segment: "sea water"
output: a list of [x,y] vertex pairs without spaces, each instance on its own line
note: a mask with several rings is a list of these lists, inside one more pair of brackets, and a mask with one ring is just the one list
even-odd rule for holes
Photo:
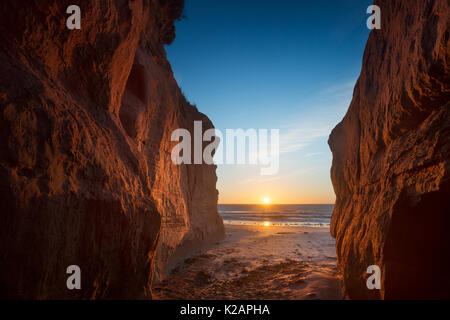
[[270,225],[279,226],[308,227],[329,227],[331,216],[334,206],[331,204],[291,204],[287,205],[247,204],[220,204],[218,207],[219,213],[223,219],[224,224],[233,225]]

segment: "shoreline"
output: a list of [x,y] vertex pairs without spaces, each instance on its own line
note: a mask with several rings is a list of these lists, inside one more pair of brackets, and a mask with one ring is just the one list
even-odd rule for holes
[[235,225],[225,224],[226,235],[225,239],[206,250],[185,260],[172,271],[169,276],[153,286],[153,298],[157,300],[172,299],[224,299],[228,300],[240,299],[261,300],[276,299],[298,300],[311,299],[342,299],[342,293],[339,276],[336,266],[335,242],[329,233],[329,228],[313,227],[305,227],[242,225]]

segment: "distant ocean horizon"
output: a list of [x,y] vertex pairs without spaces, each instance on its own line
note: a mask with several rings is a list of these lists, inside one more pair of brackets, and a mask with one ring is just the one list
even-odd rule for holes
[[225,225],[263,225],[267,223],[271,225],[278,226],[307,227],[329,227],[332,212],[334,208],[334,204],[218,204],[218,210],[223,220]]

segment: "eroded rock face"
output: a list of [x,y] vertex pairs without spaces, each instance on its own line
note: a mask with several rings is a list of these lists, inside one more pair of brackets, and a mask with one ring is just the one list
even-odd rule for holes
[[[450,17],[449,2],[442,0],[421,0],[401,1],[379,0],[374,3],[380,7],[382,14],[382,29],[372,31],[366,47],[361,74],[354,91],[353,99],[346,115],[330,135],[329,144],[333,153],[331,175],[337,199],[332,219],[331,231],[336,240],[339,267],[343,275],[346,297],[359,299],[372,298],[398,299],[409,298],[450,298],[450,278],[448,274],[450,243],[450,166],[450,124],[449,25]],[[381,290],[368,290],[366,286],[366,268],[374,264],[381,267],[382,277]]]
[[[217,212],[216,167],[205,165],[173,165],[169,154],[175,142],[170,141],[171,132],[178,127],[192,129],[194,120],[202,120],[204,127],[212,127],[211,121],[185,100],[173,77],[163,46],[174,39],[174,21],[181,14],[183,0],[127,0],[105,1],[77,0],[82,12],[81,29],[71,31],[66,28],[66,9],[72,2],[51,0],[28,1],[6,0],[0,4],[0,151],[0,194],[1,212],[0,235],[0,298],[150,298],[154,265],[160,274],[184,255],[223,236],[223,224]],[[66,286],[66,267],[77,264],[81,269],[81,290],[68,290]]]

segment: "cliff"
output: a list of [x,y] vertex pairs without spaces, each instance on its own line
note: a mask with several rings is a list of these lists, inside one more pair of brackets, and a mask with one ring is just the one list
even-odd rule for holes
[[[185,100],[174,78],[163,47],[174,40],[174,21],[181,15],[183,0],[129,0],[107,1],[78,0],[76,4],[81,8],[81,30],[69,30],[66,25],[68,1],[51,0],[43,1],[6,0],[0,4],[0,164],[0,201],[1,205],[0,242],[0,298],[70,299],[89,298],[150,298],[152,277],[165,272],[185,255],[221,238],[224,233],[223,224],[218,214],[215,166],[201,165],[174,165],[169,155],[175,142],[170,141],[172,130],[179,128],[193,129],[193,120],[202,120],[204,128],[212,127],[212,123]],[[68,290],[66,269],[70,264],[81,267],[81,290]]]
[[[450,171],[450,115],[449,100],[450,96],[449,47],[449,25],[450,17],[449,2],[444,0],[418,0],[402,1],[378,0],[374,3],[381,8],[382,23],[381,30],[373,30],[368,40],[364,55],[361,75],[355,87],[352,101],[345,117],[330,134],[329,143],[333,156],[331,175],[336,197],[336,203],[331,225],[331,233],[335,237],[339,268],[342,273],[345,293],[348,298],[365,299],[450,298],[448,269],[450,246]],[[381,269],[381,290],[370,290],[366,287],[367,269],[371,265],[378,265]]]

